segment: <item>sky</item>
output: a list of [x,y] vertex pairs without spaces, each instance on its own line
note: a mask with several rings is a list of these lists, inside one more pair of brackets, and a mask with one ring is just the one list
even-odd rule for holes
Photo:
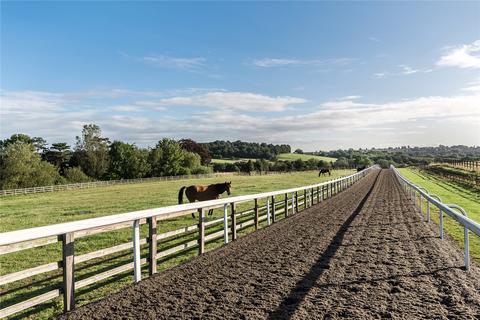
[[18,133],[44,137],[49,143],[62,142],[73,143],[85,123],[95,123],[101,127],[105,136],[143,146],[152,146],[163,137],[193,139],[197,141],[234,140],[288,144],[306,151],[393,146],[480,145],[480,2],[142,2],[47,2],[1,1],[0,14],[0,139]]

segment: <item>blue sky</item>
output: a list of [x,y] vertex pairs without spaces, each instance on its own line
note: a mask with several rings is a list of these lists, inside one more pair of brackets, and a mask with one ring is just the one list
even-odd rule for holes
[[191,138],[200,141],[223,139],[286,143],[309,150],[407,145],[480,144],[480,2],[382,3],[378,2],[224,3],[217,2],[175,3],[142,2],[9,2],[1,1],[1,138],[19,132],[45,137],[50,142],[66,141],[72,143],[84,123],[98,123],[108,137],[150,146],[162,137]]

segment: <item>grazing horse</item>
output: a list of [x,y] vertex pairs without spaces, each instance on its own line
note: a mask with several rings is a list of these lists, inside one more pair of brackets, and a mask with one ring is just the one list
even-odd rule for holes
[[367,166],[360,166],[362,167],[357,167],[357,172],[359,172],[367,168],[365,167]]
[[[190,202],[211,200],[218,199],[222,193],[226,191],[228,195],[230,195],[231,181],[229,182],[222,183],[207,185],[209,186],[198,185],[184,186],[179,190],[178,197],[178,203],[181,204],[183,203],[183,194],[185,189],[185,194]],[[213,209],[210,209],[208,215],[210,215],[213,213]],[[191,217],[195,218],[195,214],[193,212]]]
[[331,175],[331,171],[329,169],[323,168],[322,168],[319,173],[319,177],[323,174],[327,174],[327,172],[330,177]]

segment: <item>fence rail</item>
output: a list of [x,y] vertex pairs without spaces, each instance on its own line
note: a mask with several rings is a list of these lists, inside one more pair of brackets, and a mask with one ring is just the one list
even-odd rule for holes
[[[426,220],[430,222],[430,206],[433,205],[439,209],[439,230],[440,238],[443,239],[444,232],[443,213],[445,213],[464,227],[464,263],[466,270],[469,270],[470,265],[469,242],[469,231],[471,231],[478,236],[480,236],[480,224],[469,218],[465,210],[456,204],[444,204],[437,195],[431,194],[424,188],[416,185],[403,177],[395,167],[391,166],[397,178],[404,188],[404,189],[413,201],[422,214],[423,214],[423,200],[427,200],[426,213]],[[417,203],[417,194],[418,196],[418,206]]]
[[25,188],[16,189],[0,190],[0,196],[23,195],[28,194],[52,192],[70,190],[91,188],[114,185],[131,184],[156,181],[168,181],[179,180],[196,179],[240,175],[262,175],[285,174],[292,173],[290,172],[283,172],[271,171],[269,172],[254,172],[250,173],[234,172],[221,172],[206,174],[187,175],[169,176],[144,178],[130,179],[112,180],[96,181],[80,183],[67,184]]
[[[225,244],[237,238],[237,232],[249,227],[260,228],[260,222],[265,222],[269,225],[278,219],[299,212],[300,207],[306,208],[344,190],[369,173],[373,166],[362,171],[348,176],[317,184],[277,191],[164,207],[96,218],[15,231],[0,234],[0,255],[54,243],[58,241],[62,242],[63,260],[0,276],[0,285],[7,284],[26,279],[44,273],[62,269],[63,275],[61,287],[14,304],[0,310],[0,317],[6,317],[45,302],[62,295],[64,312],[72,310],[75,304],[75,290],[124,272],[133,269],[135,282],[141,281],[141,266],[148,264],[149,276],[157,273],[157,259],[197,247],[199,255],[205,253],[205,243],[222,238]],[[115,246],[98,250],[81,255],[75,255],[74,248],[75,239],[97,233],[107,232],[128,227],[132,228],[132,241]],[[127,250],[133,253],[133,261],[106,271],[79,280],[75,279],[75,266],[80,263]],[[157,222],[190,214],[199,212],[198,223],[160,234],[156,232]],[[157,244],[184,235],[193,236],[180,243],[176,243],[162,251],[157,250]],[[205,222],[205,211],[215,208],[223,208],[223,217],[212,221]],[[239,213],[236,209],[237,204],[254,201],[254,207]],[[139,227],[143,224],[148,224],[148,237],[140,238]],[[142,259],[140,254],[142,245],[148,249],[147,257]],[[266,201],[266,205],[259,205],[259,200]]]

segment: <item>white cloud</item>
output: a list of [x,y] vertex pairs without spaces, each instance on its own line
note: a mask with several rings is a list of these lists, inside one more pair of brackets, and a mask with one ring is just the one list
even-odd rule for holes
[[470,44],[466,44],[448,49],[447,53],[440,58],[437,62],[438,66],[454,67],[463,68],[480,68],[480,40],[476,40]]
[[433,71],[433,69],[429,68],[420,69],[414,68],[408,65],[402,64],[397,66],[401,69],[399,72],[391,72],[383,71],[385,72],[374,73],[374,78],[380,79],[385,78],[388,76],[395,76],[410,75],[420,73],[429,73]]
[[227,92],[217,91],[215,92],[209,92],[204,94],[191,96],[180,96],[164,99],[161,100],[159,104],[163,106],[196,106],[216,108],[226,110],[234,110],[254,112],[272,112],[285,110],[287,106],[295,104],[306,103],[305,99],[287,96],[279,96],[275,97],[247,92]]
[[368,41],[369,40],[373,42],[380,42],[380,39],[376,37],[370,36],[372,37],[368,37]]
[[150,56],[145,56],[141,58],[141,62],[142,61],[147,64],[162,68],[169,68],[187,70],[193,70],[198,69],[204,66],[206,59],[202,57],[185,58],[179,57],[173,57],[165,55],[148,55]]
[[279,143],[289,143],[307,149],[398,145],[404,144],[429,145],[441,143],[446,144],[480,144],[479,124],[480,120],[480,90],[474,90],[475,83],[470,83],[460,94],[449,96],[429,96],[381,103],[373,102],[356,95],[352,95],[323,102],[308,112],[299,108],[293,113],[250,113],[250,111],[282,111],[290,104],[306,102],[302,99],[282,96],[276,97],[249,93],[216,91],[186,96],[176,96],[170,99],[170,105],[180,105],[209,106],[214,109],[206,108],[184,114],[180,117],[168,112],[153,112],[156,107],[165,107],[166,100],[144,99],[126,105],[110,100],[104,102],[104,109],[88,107],[88,100],[80,102],[83,107],[72,107],[71,101],[64,100],[64,93],[34,93],[30,92],[2,93],[2,114],[1,119],[2,137],[21,132],[36,136],[43,136],[50,142],[64,141],[73,142],[74,136],[80,133],[83,124],[95,123],[101,126],[105,135],[112,139],[120,139],[146,146],[151,146],[162,137],[182,138],[189,137],[201,141],[220,139],[238,139]]
[[418,73],[429,73],[433,71],[433,69],[416,69],[411,67],[407,65],[399,65],[399,67],[403,70],[399,73],[403,75],[408,75]]
[[304,66],[327,66],[331,65],[342,66],[348,65],[357,60],[356,59],[350,58],[342,58],[318,59],[306,60],[286,58],[265,58],[261,59],[253,60],[252,64],[257,67],[267,68],[274,67],[280,67],[291,66],[295,67]]
[[354,100],[359,99],[363,96],[355,95],[348,95],[350,96],[345,96],[338,99],[339,100]]
[[480,93],[480,78],[478,78],[478,79],[469,83],[468,82],[468,86],[461,89],[463,91],[471,92],[475,92]]

